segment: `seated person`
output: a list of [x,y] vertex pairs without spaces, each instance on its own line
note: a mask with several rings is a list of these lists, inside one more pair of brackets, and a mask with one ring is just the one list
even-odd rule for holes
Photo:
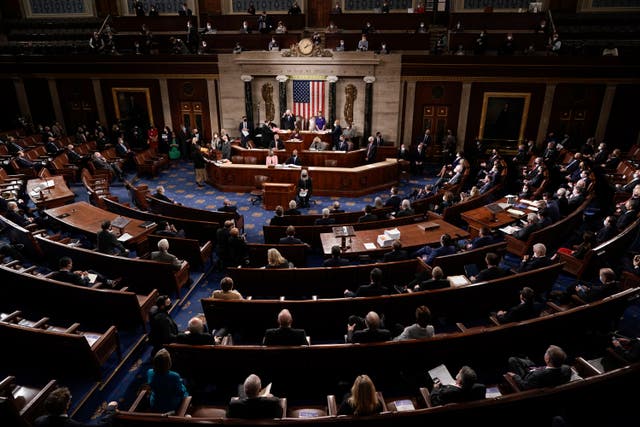
[[[295,227],[291,225],[288,225],[286,231],[286,237],[281,238],[279,241],[280,244],[306,244],[301,240],[295,237]],[[309,246],[308,243],[307,246]]]
[[564,364],[566,358],[566,354],[559,346],[550,345],[544,355],[545,366],[541,367],[537,367],[535,363],[528,358],[510,357],[508,361],[509,367],[509,372],[507,372],[515,381],[520,389],[525,390],[537,388],[553,387],[570,382],[571,375],[571,368]]
[[97,250],[102,253],[120,256],[128,256],[129,252],[113,233],[111,227],[111,222],[107,220],[101,223],[101,230],[97,236]]
[[[34,425],[40,427],[55,426],[66,427],[83,427],[88,425],[76,421],[70,418],[68,412],[71,405],[71,391],[66,387],[59,387],[52,391],[46,398],[43,405],[46,413],[36,418]],[[96,424],[91,425],[106,427],[111,425],[111,419],[117,410],[118,402],[112,401],[107,405],[106,409],[99,418]]]
[[488,252],[485,256],[485,260],[487,267],[479,272],[476,276],[472,276],[468,279],[473,283],[480,282],[497,279],[508,276],[512,274],[510,271],[503,269],[499,267],[500,258],[497,254],[492,252]]
[[[64,256],[59,259],[59,270],[53,273],[49,277],[50,279],[57,280],[62,282],[69,283],[79,286],[91,286],[91,280],[88,271],[78,271],[80,270],[73,271],[73,262],[71,258]],[[108,286],[113,288],[117,285],[118,281],[107,279],[104,276],[97,274],[96,281],[105,283]]]
[[528,254],[523,256],[522,261],[520,265],[517,270],[518,273],[523,272],[530,271],[536,269],[545,267],[549,266],[554,263],[550,258],[546,256],[546,246],[541,243],[537,243],[533,245],[533,256],[530,257]]
[[278,315],[278,328],[267,329],[263,339],[263,345],[270,346],[278,345],[281,346],[289,346],[308,345],[308,343],[304,329],[295,329],[291,327],[293,319],[289,310],[283,308]]
[[28,212],[29,208],[25,205],[21,206],[25,209],[21,209],[17,202],[13,201],[9,201],[7,204],[7,210],[4,214],[5,218],[19,226],[25,228],[27,228],[29,225],[37,223],[37,218]]
[[269,166],[274,166],[278,165],[278,156],[274,153],[273,148],[269,148],[268,154],[266,157],[266,165]]
[[334,201],[334,202],[331,209],[330,208],[331,214],[341,213],[343,213],[345,212],[340,206],[340,202],[338,201]]
[[597,301],[621,291],[621,286],[620,282],[616,280],[615,272],[610,268],[600,268],[599,273],[599,283],[592,283],[582,282],[577,285],[569,287],[566,292],[566,295],[560,297],[560,301],[565,301],[574,293],[581,299],[588,303],[589,302]]
[[301,215],[301,213],[297,208],[297,204],[295,200],[291,200],[289,203],[289,209],[284,212],[284,215]]
[[541,228],[540,223],[540,218],[538,214],[534,213],[528,213],[527,218],[526,225],[519,230],[513,233],[513,237],[519,240],[526,241],[532,233],[540,229]]
[[450,191],[446,191],[442,196],[442,201],[434,206],[433,208],[433,212],[440,214],[442,214],[447,207],[451,206],[455,203],[454,198],[455,198],[454,194]]
[[237,206],[233,205],[231,201],[229,199],[225,199],[223,203],[223,206],[218,209],[218,211],[224,212],[237,213]]
[[174,255],[169,252],[169,243],[167,239],[162,239],[157,242],[158,251],[151,252],[150,258],[151,260],[171,264],[175,270],[179,270],[182,266],[184,262],[180,260]]
[[529,287],[523,287],[519,294],[519,303],[507,310],[499,310],[496,314],[497,320],[501,323],[505,323],[521,321],[531,319],[537,317],[539,314],[538,310],[535,306],[535,292]]
[[412,257],[422,257],[427,264],[431,264],[436,257],[440,256],[451,255],[456,253],[456,248],[455,243],[449,234],[445,233],[446,234],[441,235],[440,242],[440,246],[436,248],[426,245],[422,248],[416,251],[412,255]]
[[355,380],[351,389],[350,393],[345,396],[338,411],[338,415],[368,416],[380,413],[383,409],[382,402],[379,401],[375,386],[370,378],[366,375],[360,375]]
[[301,161],[298,155],[298,153],[297,149],[294,149],[291,156],[285,161],[285,165],[290,165],[301,166]]
[[287,221],[284,216],[284,210],[282,206],[278,205],[275,209],[274,213],[275,213],[274,217],[272,217],[270,221],[270,225],[274,226],[287,225]]
[[153,368],[149,369],[147,373],[147,383],[151,390],[149,402],[153,412],[164,413],[173,413],[177,410],[183,399],[187,397],[188,393],[182,379],[178,373],[170,370],[172,362],[169,352],[163,348],[158,351],[153,358]]
[[402,333],[393,339],[393,341],[399,341],[413,339],[429,338],[434,336],[435,332],[433,325],[430,324],[431,320],[431,313],[427,306],[422,305],[417,308],[415,313],[416,321],[417,322],[412,325],[405,327]]
[[407,251],[402,248],[402,244],[399,240],[395,240],[392,246],[393,250],[384,254],[383,258],[383,262],[387,263],[388,262],[396,261],[400,261],[409,259],[409,255]]
[[347,342],[354,343],[368,343],[388,341],[392,339],[389,330],[380,328],[381,322],[379,315],[375,311],[370,311],[365,318],[365,324],[366,328],[362,330],[356,330],[356,322],[354,321],[352,316],[347,327]]
[[190,319],[188,323],[187,331],[179,333],[177,336],[177,343],[195,345],[214,345],[216,342],[213,335],[205,330],[205,324],[203,318],[199,316],[197,316]]
[[267,252],[267,265],[264,267],[270,269],[289,268],[293,268],[293,264],[287,261],[281,254],[278,250],[274,248],[270,248]]
[[358,218],[358,223],[374,221],[378,221],[378,217],[374,214],[373,213],[373,206],[369,205],[366,205],[364,209],[364,215]]
[[398,188],[396,187],[392,187],[390,191],[390,196],[386,201],[384,204],[385,207],[392,207],[393,212],[397,212],[399,210],[402,200],[398,194]]
[[468,366],[463,366],[456,375],[455,380],[455,384],[442,385],[439,380],[434,379],[434,386],[430,393],[431,403],[436,406],[441,405],[445,405],[449,403],[456,403],[484,399],[486,394],[486,388],[484,385],[477,383],[477,376],[474,370]]
[[280,404],[280,400],[269,393],[265,394],[261,394],[262,385],[261,380],[257,375],[251,374],[246,378],[239,398],[230,400],[226,415],[227,418],[262,419],[282,418],[283,414],[283,409]]
[[431,278],[427,280],[422,281],[413,288],[413,291],[417,292],[421,291],[437,289],[446,288],[450,287],[451,285],[448,279],[445,278],[444,273],[441,267],[437,266],[432,269],[431,274]]
[[404,199],[402,201],[400,209],[395,213],[395,218],[397,218],[414,215],[415,213],[411,206],[409,199]]
[[185,233],[183,229],[179,230],[172,224],[168,222],[163,220],[158,222],[157,228],[152,232],[157,235],[172,237],[178,237],[185,238]]
[[327,149],[327,144],[323,142],[320,138],[321,137],[315,136],[310,146],[309,150],[323,151]]
[[326,225],[335,224],[335,218],[330,217],[330,212],[329,208],[323,208],[322,212],[322,216],[321,218],[317,218],[314,222],[315,225]]
[[212,298],[216,299],[231,300],[240,300],[244,299],[240,292],[234,289],[234,283],[231,277],[225,276],[220,282],[220,289],[216,290],[212,293]]
[[370,283],[366,285],[359,286],[355,293],[347,289],[344,292],[344,297],[364,297],[373,296],[390,295],[390,289],[383,285],[382,280],[382,270],[378,268],[373,268],[370,273]]
[[331,257],[323,261],[323,267],[337,267],[344,266],[349,264],[349,260],[341,257],[342,253],[340,246],[334,245],[331,249]]
[[485,226],[480,228],[478,237],[475,238],[470,242],[466,245],[466,249],[471,250],[497,243],[497,239],[492,235],[491,230]]

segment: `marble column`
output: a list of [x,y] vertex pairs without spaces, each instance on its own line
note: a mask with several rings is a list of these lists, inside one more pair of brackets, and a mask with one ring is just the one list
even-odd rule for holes
[[109,122],[107,119],[101,85],[99,79],[91,79],[94,95],[96,107],[97,112],[99,121],[105,126],[107,126]]
[[288,76],[284,75],[277,75],[276,78],[279,84],[278,86],[279,88],[278,96],[279,102],[279,112],[281,118],[287,110],[287,89],[286,85],[287,85]]
[[415,104],[415,99],[416,81],[406,81],[406,89],[404,99],[404,123],[400,124],[403,126],[403,136],[402,141],[408,148],[413,143],[412,138],[413,120]]
[[332,127],[337,117],[336,114],[336,84],[338,80],[338,76],[328,76],[327,80],[329,83],[329,104],[328,119],[327,128]]
[[461,92],[459,113],[457,129],[456,133],[458,145],[456,149],[458,151],[463,151],[464,149],[466,137],[467,121],[469,110],[470,99],[471,89],[472,83],[468,82],[469,83],[463,83]]
[[56,121],[62,124],[62,126],[66,128],[62,107],[60,101],[59,94],[56,82],[56,80],[51,78],[47,78],[51,99]]
[[163,120],[165,126],[169,126],[172,130],[173,128],[170,101],[168,86],[166,77],[158,79],[160,90],[162,104]]
[[373,88],[373,84],[376,79],[374,76],[366,76],[362,79],[366,82],[365,93],[365,103],[364,124],[362,140],[365,141],[372,135],[372,126]]
[[24,117],[32,118],[31,113],[28,101],[26,90],[24,85],[24,81],[20,78],[14,78],[13,80],[16,92],[17,103],[20,110],[20,114]]
[[607,85],[603,98],[599,117],[595,133],[595,137],[597,142],[601,142],[604,140],[609,119],[616,91],[616,85]]
[[[548,84],[545,89],[545,93],[538,131],[536,139],[536,143],[541,144],[545,139],[547,134],[552,110],[556,84]],[[527,141],[522,141],[525,143]]]
[[218,109],[218,100],[216,90],[216,83],[214,79],[207,79],[208,108],[210,117],[211,129],[212,134],[220,130],[221,126],[219,122],[217,113]]
[[251,83],[254,77],[250,75],[241,75],[240,78],[244,82],[244,86],[245,92],[244,91],[245,99],[245,114],[247,118],[247,122],[252,126],[256,126],[253,119],[253,107],[252,90]]

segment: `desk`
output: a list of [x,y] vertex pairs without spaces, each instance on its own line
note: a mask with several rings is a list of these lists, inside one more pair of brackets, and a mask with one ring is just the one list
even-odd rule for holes
[[[37,208],[51,208],[61,206],[71,201],[75,198],[75,194],[68,188],[64,180],[64,176],[58,175],[43,179],[40,178],[27,180],[26,190],[30,198]],[[37,186],[45,186],[47,181],[52,181],[54,185],[38,192],[42,197],[32,193]]]
[[[305,167],[313,181],[313,195],[324,196],[341,196],[358,197],[376,191],[386,191],[398,182],[398,159],[388,159],[381,162],[351,168],[329,167]],[[207,162],[207,182],[222,191],[241,192],[248,192],[255,188],[255,175],[264,175],[269,176],[269,182],[275,182],[297,184],[302,168],[289,168],[281,167],[269,168],[265,165],[257,165]]]
[[[439,227],[425,231],[419,227],[426,223],[424,222],[399,226],[395,227],[400,231],[400,241],[405,249],[416,249],[422,246],[439,244],[440,238],[442,234],[447,233],[457,239],[469,237],[469,233],[440,219],[433,219],[426,222],[438,223]],[[378,256],[393,249],[391,246],[382,248],[377,244],[377,239],[378,235],[383,234],[389,227],[382,229],[364,230],[356,231],[350,242],[347,239],[347,244],[351,246],[347,251],[343,252],[343,256],[350,256],[369,255]],[[322,242],[323,252],[326,257],[331,256],[331,248],[335,245],[340,246],[341,240],[340,238],[335,237],[334,233],[321,233],[320,237]],[[375,244],[376,248],[368,250],[364,245],[365,242]]]
[[276,183],[264,182],[263,187],[264,192],[263,199],[263,208],[269,210],[274,210],[279,205],[286,209],[287,209],[289,201],[295,199],[295,185],[290,183]]
[[[62,225],[82,233],[95,240],[98,232],[101,230],[101,224],[106,220],[112,221],[120,215],[107,211],[103,210],[85,202],[74,203],[50,209],[44,211],[51,219],[58,222]],[[142,244],[146,244],[147,235],[151,233],[156,227],[156,224],[146,229],[140,225],[145,221],[131,218],[127,218],[131,221],[124,228],[124,232],[129,233],[132,237],[122,243],[126,246],[136,247],[136,250],[143,247]]]
[[[481,206],[481,207],[461,213],[460,215],[463,220],[467,222],[472,237],[477,237],[479,234],[479,230],[483,227],[487,227],[492,230],[495,230],[515,222],[519,219],[515,217],[511,214],[504,210],[498,212],[494,215],[486,206]],[[503,198],[494,203],[506,203],[506,198]]]

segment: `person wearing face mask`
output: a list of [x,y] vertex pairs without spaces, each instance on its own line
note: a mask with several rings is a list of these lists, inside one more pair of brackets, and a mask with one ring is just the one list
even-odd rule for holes
[[428,28],[425,24],[424,22],[420,22],[418,28],[416,29],[416,33],[426,33],[428,32]]

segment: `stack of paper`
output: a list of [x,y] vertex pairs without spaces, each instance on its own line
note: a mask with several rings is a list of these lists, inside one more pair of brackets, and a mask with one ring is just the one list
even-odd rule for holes
[[124,232],[121,236],[119,236],[117,240],[123,242],[128,240],[133,237],[133,236],[128,233]]
[[525,214],[525,212],[521,211],[522,210],[512,209],[507,209],[507,212],[510,214],[518,217],[526,215]]
[[520,227],[510,225],[505,227],[499,228],[499,230],[507,234],[511,235],[515,233],[516,231],[520,230]]
[[378,245],[381,247],[388,247],[392,246],[395,239],[393,239],[384,234],[380,234],[382,235],[378,235],[377,240]]

